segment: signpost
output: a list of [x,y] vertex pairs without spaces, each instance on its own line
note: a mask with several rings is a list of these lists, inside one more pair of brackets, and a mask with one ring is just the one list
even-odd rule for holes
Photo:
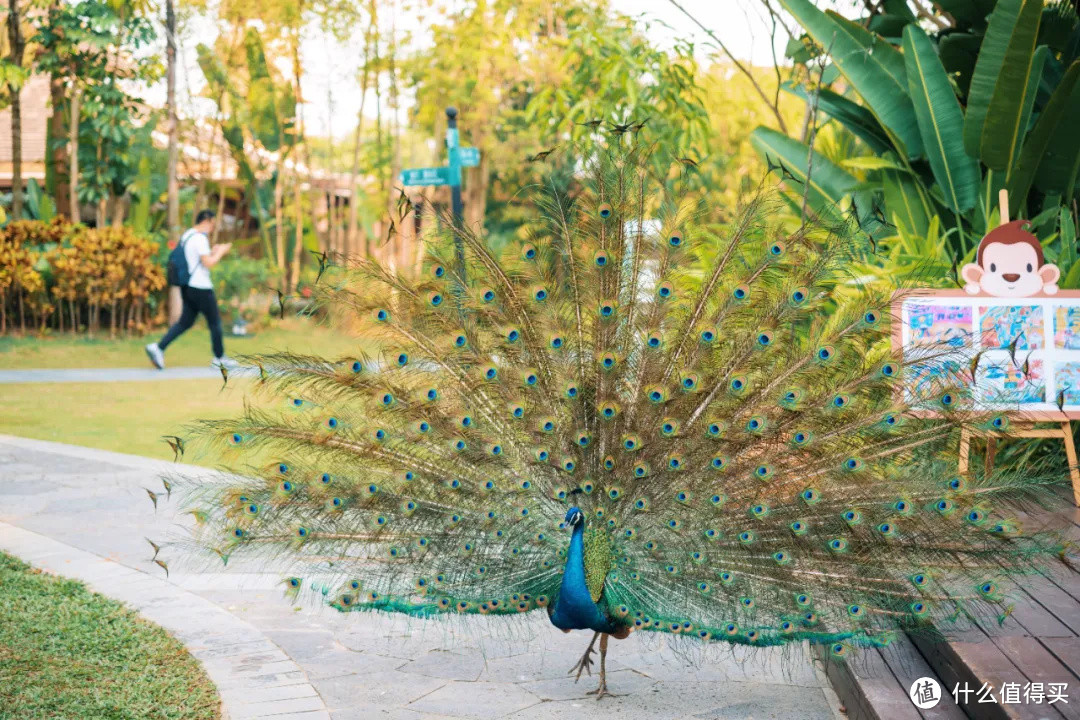
[[[479,165],[480,157],[479,149],[474,147],[460,147],[457,120],[458,111],[453,107],[446,108],[447,122],[446,144],[448,157],[448,166],[429,168],[417,168],[403,170],[400,179],[404,186],[439,186],[448,185],[451,190],[452,210],[455,223],[460,223],[463,217],[463,206],[461,192],[461,167],[474,167]],[[461,284],[465,278],[465,263],[463,243],[456,230],[454,234],[456,268],[460,282],[458,288],[459,298],[464,289]]]
[[401,179],[404,186],[441,186],[450,184],[450,177],[449,168],[445,167],[435,167],[431,168],[416,168],[403,170],[401,174]]
[[479,165],[480,159],[480,152],[478,148],[472,147],[460,147],[459,152],[460,162],[462,167],[475,167]]

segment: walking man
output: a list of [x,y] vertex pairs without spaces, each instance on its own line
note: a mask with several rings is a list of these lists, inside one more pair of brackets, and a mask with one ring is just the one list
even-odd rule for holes
[[[211,248],[209,238],[215,227],[215,213],[207,208],[197,213],[195,225],[186,231],[180,239],[178,249],[182,248],[183,258],[178,260],[183,267],[179,271],[182,302],[182,311],[179,320],[171,326],[159,342],[146,345],[145,350],[151,361],[159,369],[165,369],[164,352],[169,344],[192,326],[200,312],[206,319],[210,330],[214,360],[211,365],[219,366],[227,362],[223,346],[221,320],[211,280],[210,270],[231,248],[231,243],[218,244]],[[187,281],[182,281],[186,273]]]

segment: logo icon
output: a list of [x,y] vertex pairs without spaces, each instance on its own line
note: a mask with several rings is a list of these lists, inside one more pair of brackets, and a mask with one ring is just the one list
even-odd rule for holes
[[909,691],[909,696],[913,704],[920,709],[929,709],[938,705],[941,699],[941,688],[939,684],[935,679],[928,677],[921,677],[912,684]]

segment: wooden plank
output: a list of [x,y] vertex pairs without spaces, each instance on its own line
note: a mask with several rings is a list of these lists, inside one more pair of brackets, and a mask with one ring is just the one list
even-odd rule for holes
[[[881,656],[902,688],[908,692],[915,681],[923,677],[937,678],[937,676],[905,635],[901,635],[887,647],[880,650]],[[942,700],[935,708],[917,710],[924,720],[964,720],[967,716],[956,704],[950,692],[951,688],[945,688],[942,682]]]
[[[1080,602],[1075,598],[1041,575],[1023,577],[1020,581],[1025,592],[1031,597],[1074,635],[1080,635]],[[1041,638],[1052,637],[1067,637],[1067,635],[1051,631],[1044,627],[1037,631],[1021,618],[1022,624],[1036,636]]]
[[1080,606],[1072,598],[1040,575],[1016,579],[1020,589],[1014,594],[1015,599],[1010,617],[1015,619],[1025,632],[1012,632],[1004,633],[1015,635],[1024,634],[1036,637],[1068,637],[1076,634],[1067,626],[1038,599],[1044,595],[1049,603],[1058,600],[1067,604],[1068,612],[1074,614],[1075,621],[1080,622]]
[[1076,678],[1080,679],[1080,638],[1046,638],[1039,641],[1066,667]]
[[923,656],[941,679],[944,687],[951,692],[956,685],[963,687],[965,683],[973,691],[965,703],[961,697],[958,704],[969,716],[991,720],[1041,720],[1048,717],[1059,719],[1063,716],[1055,710],[1048,712],[1046,706],[1004,705],[997,703],[977,703],[977,693],[984,683],[991,685],[996,699],[1003,682],[1018,682],[1023,686],[1029,680],[985,634],[980,642],[963,641],[935,642],[923,636],[914,635],[911,639]]
[[921,720],[921,716],[907,695],[907,688],[902,688],[885,663],[876,648],[861,649],[853,656],[842,662],[830,661],[821,646],[814,646],[822,649],[814,652],[824,664],[827,676],[845,708],[848,720]]
[[[1073,674],[1035,638],[1027,637],[1000,637],[993,641],[1015,665],[1022,668],[1025,676],[1032,682],[1071,684],[1074,678]],[[1070,720],[1080,720],[1080,703],[1067,703],[1059,702],[1052,705],[1029,705],[1041,713],[1048,712],[1051,708]]]

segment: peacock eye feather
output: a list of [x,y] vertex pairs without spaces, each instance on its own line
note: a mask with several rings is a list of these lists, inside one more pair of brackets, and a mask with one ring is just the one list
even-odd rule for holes
[[594,255],[594,263],[597,267],[602,268],[607,266],[610,261],[608,253],[602,250],[598,250]]
[[598,213],[600,217],[606,219],[612,216],[613,212],[612,206],[607,203],[602,203],[598,208]]

